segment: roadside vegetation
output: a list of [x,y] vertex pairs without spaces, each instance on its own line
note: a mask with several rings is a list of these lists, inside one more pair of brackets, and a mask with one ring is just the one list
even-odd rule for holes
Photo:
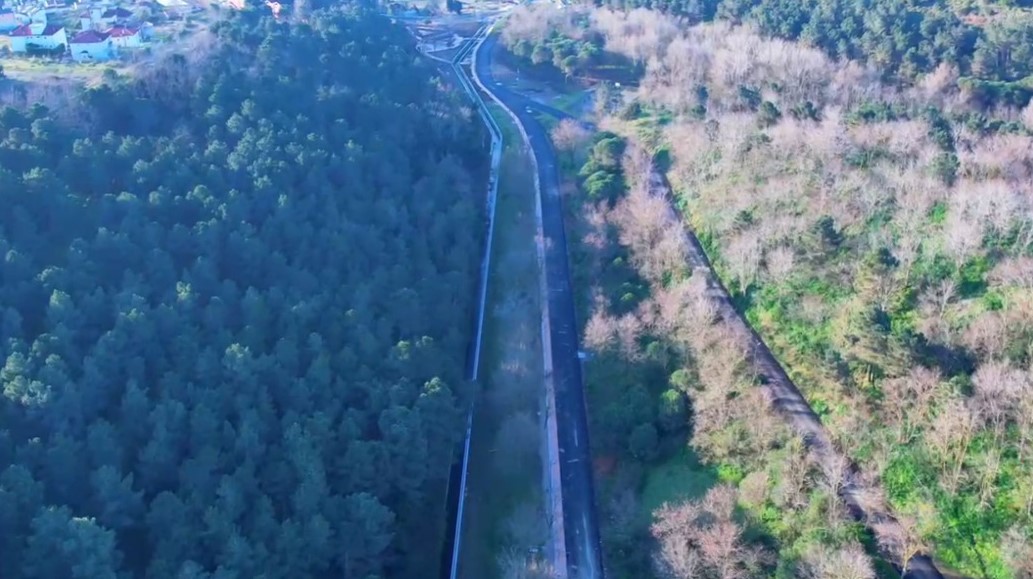
[[[688,479],[720,482],[699,500],[701,488],[652,512],[652,529],[639,517],[636,536],[616,523],[636,518],[609,516],[608,540],[638,536],[638,546],[606,554],[618,569],[652,537],[656,550],[623,576],[633,577],[648,565],[662,577],[688,577],[707,562],[707,533],[726,512],[742,530],[741,568],[711,571],[721,576],[837,577],[828,562],[863,566],[867,577],[878,572],[878,561],[867,561],[876,544],[898,565],[914,552],[930,551],[941,563],[973,577],[1022,578],[1033,575],[1033,214],[1033,111],[1024,98],[988,97],[965,80],[970,60],[957,69],[947,55],[924,66],[888,71],[873,56],[864,62],[832,62],[826,52],[720,22],[695,25],[642,9],[627,13],[599,9],[557,17],[547,10],[522,12],[518,20],[549,22],[550,29],[515,28],[509,35],[534,44],[555,34],[590,43],[642,66],[641,86],[600,122],[608,131],[585,143],[574,212],[581,217],[582,264],[597,256],[582,279],[598,286],[582,306],[589,311],[583,340],[597,353],[587,376],[589,387],[643,394],[614,411],[598,404],[590,408],[599,454],[616,456],[629,493],[607,493],[607,500],[639,501],[658,465],[703,463]],[[816,470],[800,444],[760,409],[766,407],[741,360],[742,348],[710,321],[680,247],[680,227],[668,210],[672,203],[701,239],[734,299],[804,392],[837,444],[858,466],[901,522],[902,533],[868,536],[845,517],[835,498],[837,475]],[[688,401],[682,433],[660,427],[669,389]],[[673,188],[673,199],[656,198],[646,180],[650,165],[664,170]],[[617,352],[623,363],[653,372],[638,375],[620,366],[599,378]],[[1011,51],[1019,69],[1033,60]]]

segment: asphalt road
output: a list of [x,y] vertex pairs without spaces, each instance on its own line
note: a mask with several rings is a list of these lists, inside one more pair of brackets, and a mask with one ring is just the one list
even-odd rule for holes
[[532,100],[496,83],[491,70],[491,62],[497,46],[497,36],[491,36],[481,45],[477,60],[478,74],[487,88],[514,112],[523,126],[537,161],[541,195],[543,229],[545,241],[545,277],[549,293],[548,299],[559,447],[565,535],[569,577],[573,579],[597,579],[603,577],[586,412],[573,293],[571,287],[559,182],[558,163],[547,132],[530,110],[569,118],[566,113]]

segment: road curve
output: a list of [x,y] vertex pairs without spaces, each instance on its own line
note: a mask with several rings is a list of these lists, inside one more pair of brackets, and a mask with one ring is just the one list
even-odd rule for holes
[[527,98],[496,83],[491,68],[491,62],[497,48],[497,36],[490,36],[480,45],[475,63],[477,75],[485,88],[514,113],[527,136],[527,143],[537,159],[545,250],[545,279],[547,287],[553,372],[552,378],[555,385],[566,552],[569,578],[578,579],[600,579],[604,577],[596,512],[587,418],[585,404],[574,301],[571,285],[559,182],[558,163],[547,132],[535,117],[534,111],[569,117],[566,113]]

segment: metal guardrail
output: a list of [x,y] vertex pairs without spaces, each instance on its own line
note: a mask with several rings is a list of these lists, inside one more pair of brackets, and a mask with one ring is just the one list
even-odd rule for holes
[[[473,356],[469,379],[478,380],[479,372],[491,255],[494,233],[495,213],[502,146],[502,134],[500,128],[488,111],[486,105],[462,67],[462,62],[472,51],[477,49],[491,29],[491,25],[484,25],[475,35],[454,57],[451,64],[456,75],[469,97],[477,106],[479,114],[491,134],[490,164],[487,200],[486,204],[488,219],[488,226],[484,251],[481,266],[477,323]],[[472,403],[467,416],[467,423],[462,461],[462,472],[453,541],[453,548],[450,573],[450,579],[457,579],[467,489],[474,408]]]

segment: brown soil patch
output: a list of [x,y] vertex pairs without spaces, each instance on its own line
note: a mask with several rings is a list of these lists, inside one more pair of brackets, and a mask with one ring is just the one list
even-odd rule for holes
[[594,470],[598,476],[607,476],[612,474],[616,471],[618,459],[614,456],[611,455],[607,456],[594,457],[593,461]]

